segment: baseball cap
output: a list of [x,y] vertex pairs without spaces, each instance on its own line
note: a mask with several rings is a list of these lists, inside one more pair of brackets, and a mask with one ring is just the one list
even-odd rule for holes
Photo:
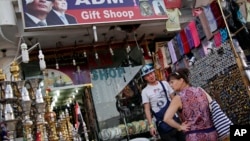
[[143,66],[141,70],[142,74],[141,76],[144,76],[154,71],[154,69],[152,65],[148,64],[144,66]]

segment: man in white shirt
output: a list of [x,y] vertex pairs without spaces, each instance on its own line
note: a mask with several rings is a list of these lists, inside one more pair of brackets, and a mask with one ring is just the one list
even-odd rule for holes
[[[171,99],[174,95],[174,90],[172,89],[167,81],[159,81],[157,80],[155,75],[155,71],[152,65],[148,65],[143,66],[141,70],[142,71],[142,75],[141,75],[143,78],[147,83],[146,87],[142,89],[142,93],[141,94],[142,98],[142,102],[144,106],[144,109],[145,115],[148,121],[150,134],[153,136],[155,136],[159,133],[160,136],[162,141],[184,141],[185,139],[184,133],[183,133],[168,125],[162,121],[164,114],[170,103]],[[152,115],[153,115],[156,120],[154,126]],[[178,118],[176,115],[175,119],[177,120]]]
[[64,13],[66,12],[68,8],[68,4],[66,0],[52,0],[53,6],[51,11],[48,15],[47,17],[48,25],[61,25],[76,24],[77,22],[74,16]]
[[52,8],[52,4],[51,0],[23,0],[24,6],[24,11],[25,11],[24,15],[25,23],[25,27],[31,27],[46,26],[47,24],[46,18],[48,13],[50,12]]

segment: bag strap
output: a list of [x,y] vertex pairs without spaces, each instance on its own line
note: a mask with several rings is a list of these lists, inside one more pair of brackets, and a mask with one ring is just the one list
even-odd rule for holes
[[[168,100],[167,92],[162,82],[163,81],[159,81],[159,82],[161,85],[165,94],[166,98],[168,103],[170,103],[169,98]],[[151,113],[154,113],[152,114],[156,116],[156,114],[155,113],[151,108]]]
[[210,110],[212,109],[210,103],[211,105],[212,100],[213,102],[212,98],[203,88],[199,87],[203,92],[204,93],[205,93],[208,101]]
[[164,91],[167,101],[168,102],[170,102],[169,98],[168,100],[167,92],[165,86],[164,86],[162,81],[159,81]]

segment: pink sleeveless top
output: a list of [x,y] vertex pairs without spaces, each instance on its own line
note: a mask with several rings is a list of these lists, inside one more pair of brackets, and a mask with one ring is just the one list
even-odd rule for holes
[[206,130],[212,128],[213,128],[213,123],[210,117],[212,117],[210,115],[209,104],[205,94],[201,88],[189,87],[180,92],[179,94],[181,98],[182,105],[182,109],[180,112],[182,121],[186,121],[191,124],[190,131],[193,132],[189,134],[187,131],[186,140],[195,141],[200,141],[206,139],[211,139],[208,141],[216,141],[217,139],[217,134],[215,130],[210,131],[206,132],[198,132],[201,130]]

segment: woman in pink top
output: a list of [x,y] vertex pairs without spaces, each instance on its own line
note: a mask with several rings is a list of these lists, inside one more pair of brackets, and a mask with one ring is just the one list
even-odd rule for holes
[[[169,75],[169,83],[172,88],[179,93],[173,99],[169,107],[164,116],[164,121],[173,127],[180,131],[184,131],[186,135],[186,141],[218,141],[218,136],[212,121],[209,108],[209,104],[203,89],[201,88],[192,87],[189,82],[189,70],[186,68],[182,68]],[[174,114],[179,111],[181,120],[184,121],[180,124],[174,121],[173,118]]]

